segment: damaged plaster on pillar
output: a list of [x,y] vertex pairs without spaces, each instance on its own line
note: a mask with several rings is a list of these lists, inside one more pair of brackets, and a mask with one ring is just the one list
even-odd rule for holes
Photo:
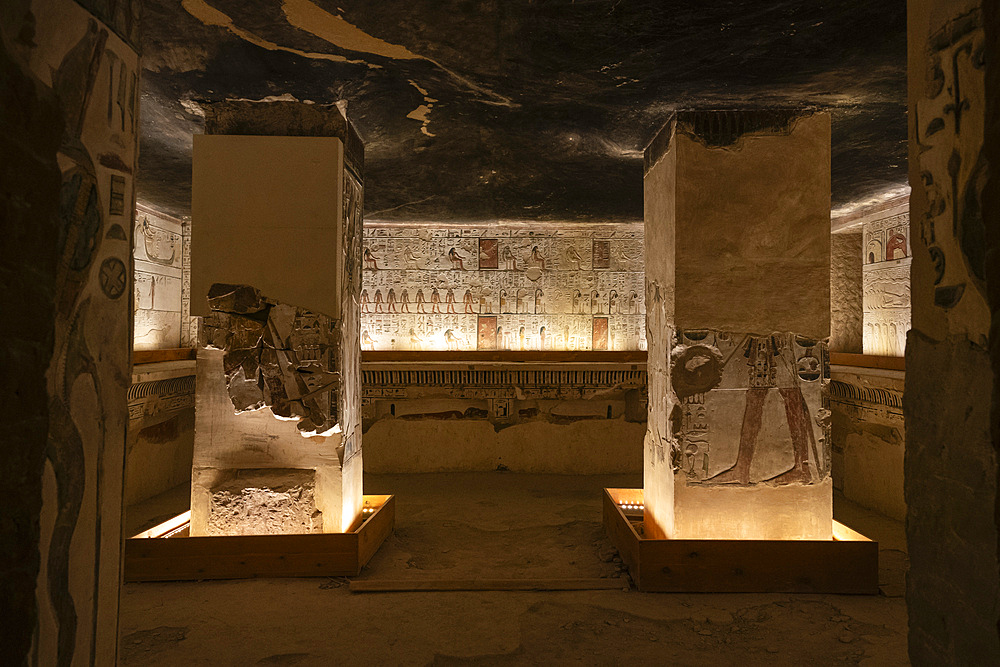
[[203,316],[202,346],[198,354],[198,386],[192,498],[192,535],[274,532],[347,532],[361,514],[362,482],[360,403],[360,294],[363,144],[337,105],[233,101],[205,105],[207,134],[194,137],[192,248],[192,312]]
[[229,396],[237,413],[267,407],[280,419],[296,420],[299,431],[306,436],[319,434],[326,435],[338,430],[337,398],[340,381],[338,350],[336,343],[338,322],[328,316],[268,299],[252,287],[214,284],[209,294],[210,316],[203,320],[201,346],[223,350],[223,365]]

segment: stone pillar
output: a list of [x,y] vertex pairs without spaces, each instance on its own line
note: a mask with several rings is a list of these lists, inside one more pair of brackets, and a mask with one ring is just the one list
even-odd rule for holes
[[0,597],[6,658],[16,664],[115,664],[121,549],[122,488],[131,338],[131,242],[137,150],[139,57],[137,5],[64,0],[11,0],[0,7],[0,79],[4,90],[0,113],[0,208],[5,232],[0,279],[5,349],[0,362],[6,380],[2,400],[5,429],[0,481],[5,525],[16,529],[13,542],[0,545],[0,579],[11,586]]
[[648,535],[682,538],[830,539],[832,508],[828,422],[823,389],[826,378],[826,344],[830,323],[830,118],[824,112],[781,110],[680,112],[646,150],[647,339],[649,346],[649,429],[646,446],[645,487]]
[[207,108],[206,135],[194,138],[191,311],[202,319],[197,375],[196,430],[192,484],[192,535],[324,532],[346,532],[362,513],[359,310],[363,148],[356,132],[336,107],[290,103],[224,102]]
[[[909,164],[912,259],[912,328],[907,337],[904,409],[906,445],[904,475],[910,567],[907,578],[910,659],[914,665],[1000,664],[997,505],[998,443],[996,367],[1000,354],[996,337],[1000,307],[997,275],[998,219],[996,170],[986,160],[997,157],[998,50],[995,6],[973,0],[909,0],[908,7]],[[988,113],[992,121],[991,132],[985,131]]]

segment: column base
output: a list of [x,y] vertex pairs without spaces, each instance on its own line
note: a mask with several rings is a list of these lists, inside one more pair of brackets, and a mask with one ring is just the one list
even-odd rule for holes
[[833,520],[831,540],[690,539],[647,539],[642,536],[643,514],[643,489],[604,489],[603,522],[606,531],[618,550],[639,590],[645,592],[738,592],[878,594],[878,543]]
[[126,582],[216,579],[234,579],[264,577],[357,576],[394,529],[394,495],[365,495],[362,514],[348,532],[287,535],[253,535],[188,537],[190,511],[125,541],[124,578]]

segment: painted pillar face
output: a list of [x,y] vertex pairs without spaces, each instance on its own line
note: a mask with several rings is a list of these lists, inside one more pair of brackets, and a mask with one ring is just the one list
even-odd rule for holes
[[[3,58],[34,78],[15,98],[34,87],[38,94],[59,98],[62,129],[50,132],[61,139],[55,161],[61,175],[55,244],[54,324],[47,378],[49,432],[41,487],[40,558],[36,588],[37,616],[31,664],[112,664],[116,661],[124,453],[127,413],[126,396],[130,375],[132,267],[131,258],[137,144],[139,75],[137,6],[125,3],[109,13],[105,4],[64,0],[15,0],[4,8]],[[11,98],[3,103],[17,106],[22,100]]]
[[[363,191],[350,127],[337,109],[302,108],[298,105],[226,104],[211,111],[207,135],[195,137],[192,236],[192,312],[204,316],[199,354],[192,502],[192,535],[259,534],[347,531],[360,515],[362,506],[360,403],[360,347],[361,215]],[[290,120],[302,113],[319,123],[314,136],[257,136],[246,130],[262,118]],[[384,308],[383,294],[378,292],[373,307]]]
[[[684,112],[647,151],[646,199],[647,297],[649,360],[650,405],[645,487],[648,532],[679,538],[830,539],[832,514],[828,414],[824,404],[830,315],[829,300],[830,242],[830,122],[827,114],[781,110],[756,112]],[[653,306],[658,294],[663,307],[659,317]]]

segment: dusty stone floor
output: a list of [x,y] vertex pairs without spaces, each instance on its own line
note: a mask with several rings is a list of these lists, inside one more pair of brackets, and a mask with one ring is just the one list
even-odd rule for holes
[[[643,594],[631,589],[549,592],[449,592],[349,593],[345,579],[278,579],[125,585],[122,598],[120,659],[124,665],[541,664],[677,663],[682,665],[769,664],[835,665],[839,664],[904,665],[906,660],[906,609],[902,594],[906,562],[903,525],[838,499],[835,512],[841,521],[880,541],[882,596],[791,595]],[[397,495],[396,531],[362,573],[362,579],[618,577],[621,567],[600,526],[601,487],[641,485],[635,476],[581,477],[498,473],[366,476],[366,492]]]

